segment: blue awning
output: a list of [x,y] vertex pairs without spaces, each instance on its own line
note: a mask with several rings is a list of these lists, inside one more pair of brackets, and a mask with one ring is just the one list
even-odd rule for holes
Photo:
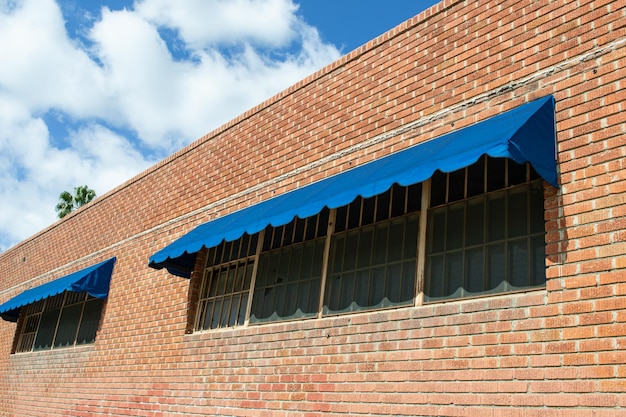
[[295,217],[305,218],[319,213],[325,206],[332,209],[348,204],[358,196],[366,198],[385,192],[395,183],[406,186],[421,182],[431,177],[435,171],[450,172],[470,165],[484,155],[511,159],[519,163],[529,162],[543,179],[558,188],[556,162],[555,103],[553,96],[546,96],[475,124],[425,142],[325,179],[216,219],[199,226],[153,255],[148,264],[155,269],[166,268],[175,275],[189,277],[195,261],[195,254],[204,247],[214,247],[222,242],[236,240],[245,233],[252,234],[259,232],[269,225],[278,226],[288,223]]
[[98,298],[106,298],[108,295],[110,281],[116,258],[114,257],[108,260],[47,283],[25,291],[4,303],[0,307],[0,315],[4,320],[11,321],[17,321],[22,307],[61,293],[65,291],[78,292],[86,292],[92,296]]

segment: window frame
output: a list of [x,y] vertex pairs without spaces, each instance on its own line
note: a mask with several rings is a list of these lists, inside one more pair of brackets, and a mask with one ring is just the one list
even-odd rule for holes
[[[17,335],[12,353],[28,353],[64,349],[95,343],[105,308],[106,300],[94,297],[85,292],[65,291],[61,293],[24,306],[19,316]],[[86,312],[87,306],[95,303],[99,304],[98,319],[93,331],[87,334],[91,335],[88,341],[80,341],[79,337],[84,329],[85,325],[89,324]],[[65,342],[58,345],[59,337],[65,337],[62,333],[68,323],[66,313],[77,307],[81,308],[79,315],[69,315],[69,324],[74,328],[73,336],[68,339],[61,339]],[[39,337],[43,335],[42,331],[52,332],[47,345],[41,346],[36,345]],[[54,321],[52,328],[42,328],[42,319],[46,315]]]

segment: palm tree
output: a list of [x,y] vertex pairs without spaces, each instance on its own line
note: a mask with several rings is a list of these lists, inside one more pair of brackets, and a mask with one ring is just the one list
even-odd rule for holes
[[93,200],[96,196],[96,192],[85,185],[83,186],[74,187],[74,195],[67,191],[62,192],[59,197],[59,202],[55,208],[59,218],[63,218],[73,210],[86,204]]

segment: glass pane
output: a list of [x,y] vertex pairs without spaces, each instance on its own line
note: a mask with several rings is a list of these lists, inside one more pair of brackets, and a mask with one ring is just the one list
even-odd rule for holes
[[427,258],[426,269],[425,296],[430,297],[441,297],[443,294],[443,254],[438,256],[432,256]]
[[379,221],[389,219],[391,195],[390,189],[388,191],[382,194],[378,195],[377,202],[377,207],[376,220]]
[[371,259],[373,240],[374,228],[369,227],[361,230],[359,243],[357,264],[357,268],[362,268],[370,266],[372,257]]
[[466,246],[478,245],[484,242],[484,198],[477,198],[469,201],[467,206],[465,228],[466,228],[465,241]]
[[294,221],[292,221],[284,225],[283,236],[281,243],[281,246],[285,246],[289,245],[293,243],[293,238],[295,222],[295,218]]
[[316,242],[309,242],[304,244],[301,248],[301,254],[298,253],[299,260],[301,263],[300,267],[301,271],[301,276],[304,278],[312,276],[314,273],[314,265],[316,260],[315,255]]
[[448,210],[446,234],[446,250],[451,250],[459,248],[463,246],[464,220],[464,203],[449,206]]
[[286,294],[284,302],[283,317],[292,317],[296,312],[298,305],[298,290],[299,286],[297,282],[290,284],[286,286]]
[[263,304],[264,300],[263,295],[265,291],[264,289],[258,289],[254,292],[252,302],[250,318],[250,322],[253,323],[259,321],[262,317],[263,308]]
[[57,347],[68,346],[73,345],[76,337],[83,305],[82,304],[76,304],[63,308],[61,314],[59,321],[57,333],[54,342],[54,346]]
[[355,298],[354,298],[357,308],[364,308],[368,306],[369,300],[370,276],[369,270],[361,270],[356,272]]
[[336,232],[340,232],[346,230],[347,212],[348,208],[347,206],[343,206],[338,208],[337,208],[336,212],[335,223],[334,231]]
[[215,296],[217,295],[217,291],[219,279],[219,270],[215,270],[209,273],[212,275],[209,293],[209,296]]
[[347,237],[344,254],[343,265],[343,271],[353,270],[355,268],[359,237],[358,232],[350,232]]
[[304,240],[304,236],[306,223],[305,219],[296,218],[295,221],[294,241],[299,242],[305,241]]
[[320,239],[310,244],[315,249],[314,254],[312,272],[311,276],[319,278],[322,274],[324,253],[325,245],[325,239]]
[[481,157],[477,162],[468,167],[467,195],[467,197],[477,196],[484,193],[484,176],[485,158]]
[[292,273],[289,268],[290,264],[290,260],[293,251],[293,247],[284,248],[276,253],[279,259],[279,263],[278,272],[276,279],[276,284],[285,283],[292,280],[296,280],[299,278],[296,270],[293,275],[294,275],[293,279],[290,279],[289,276]]
[[250,262],[246,264],[245,271],[245,275],[244,290],[249,290],[250,288],[253,270],[253,268],[254,262]]
[[491,242],[503,239],[505,235],[505,199],[503,194],[497,194],[488,199],[487,215],[488,217],[488,241]]
[[387,262],[394,262],[402,260],[403,248],[405,223],[403,219],[400,219],[392,222],[390,226],[390,231],[388,249]]
[[384,295],[385,287],[385,283],[387,276],[387,268],[381,267],[372,270],[372,278],[370,282],[370,294],[368,306],[378,306],[382,303]]
[[488,288],[489,290],[497,288],[505,279],[506,276],[505,265],[504,244],[488,246],[487,251],[487,268]]
[[408,191],[407,212],[410,213],[422,210],[421,209],[421,195],[422,187],[421,183],[417,183],[408,187]]
[[519,164],[512,160],[508,160],[508,186],[512,186],[522,184],[526,182],[526,164]]
[[375,232],[374,245],[373,261],[373,265],[380,265],[386,262],[387,249],[388,237],[388,231],[389,223],[384,223],[376,226]]
[[228,326],[233,326],[237,324],[238,313],[239,311],[239,304],[241,300],[241,295],[239,294],[233,296],[231,302],[230,310],[229,315],[229,319]]
[[460,291],[462,287],[463,277],[463,257],[462,252],[455,252],[446,254],[445,271],[445,296],[450,296],[454,297],[463,295]]
[[376,197],[370,197],[372,198],[364,199],[363,203],[362,218],[362,225],[368,225],[374,222],[375,209],[376,205]]
[[429,213],[428,224],[428,253],[434,253],[441,252],[444,250],[446,217],[445,208],[433,210]]
[[309,282],[310,286],[308,289],[309,297],[309,302],[308,307],[309,308],[305,307],[304,313],[308,316],[313,316],[317,314],[318,310],[319,301],[320,295],[320,279],[316,279]]
[[349,206],[348,221],[348,229],[352,229],[358,227],[360,223],[361,204],[363,199],[361,197],[357,197]]
[[353,272],[343,274],[341,281],[341,290],[340,301],[338,310],[341,311],[348,310],[346,309],[352,310],[351,306],[354,299],[354,293],[355,277]]
[[400,302],[413,302],[415,295],[415,284],[416,262],[415,260],[410,260],[403,263],[402,271],[401,297]]
[[508,243],[508,268],[509,278],[508,280],[511,285],[516,288],[522,288],[529,285],[528,276],[528,265],[529,261],[528,252],[528,241],[525,239]]
[[[310,281],[302,281],[297,287],[293,285],[293,289],[298,290],[294,297],[295,301],[293,309],[294,310],[293,315],[296,317],[300,317],[306,314],[311,312],[310,293]],[[314,308],[317,309],[317,303]]]
[[508,217],[507,222],[508,238],[528,235],[528,204],[526,187],[521,188],[523,189],[512,190],[509,195],[508,202]]
[[213,321],[213,300],[208,300],[206,303],[205,307],[206,311],[204,317],[204,321],[202,324],[202,328],[206,330],[211,328],[211,324]]
[[391,218],[396,217],[405,214],[406,194],[406,188],[399,186],[396,183],[392,188],[392,199]]
[[465,190],[465,168],[449,173],[448,178],[448,202],[452,202],[461,200],[464,198]]
[[76,344],[81,344],[92,343],[95,339],[102,314],[102,310],[104,305],[104,300],[98,299],[91,299],[85,303],[83,314],[78,333]]
[[328,277],[326,294],[324,303],[325,311],[331,312],[335,312],[339,310],[340,303],[341,287],[341,275],[334,275]]
[[400,263],[388,265],[387,273],[383,303],[384,306],[391,305],[399,304],[402,300],[401,283],[402,285],[402,266]]
[[531,185],[530,198],[530,233],[545,232],[544,205],[543,190],[540,183]]
[[245,320],[245,316],[248,302],[248,295],[247,293],[243,293],[241,297],[241,301],[240,303],[238,315],[237,322],[238,325],[244,324]]
[[277,285],[275,291],[274,306],[273,310],[270,314],[270,317],[277,318],[281,318],[285,316],[285,308],[287,292],[287,285]]
[[345,235],[341,235],[333,236],[331,241],[330,258],[330,268],[329,268],[332,273],[340,273],[343,268],[343,251],[345,243]]
[[214,307],[210,328],[214,329],[219,327],[221,311],[222,309],[222,304],[223,304],[221,299],[215,300]]
[[233,291],[241,291],[243,288],[244,281],[246,268],[246,264],[245,263],[241,263],[237,265],[236,276]]
[[467,251],[465,257],[465,286],[466,290],[472,293],[479,293],[483,291],[483,278],[484,274],[483,265],[483,247],[472,249]]
[[433,175],[431,181],[431,190],[430,207],[435,207],[445,203],[446,201],[446,188],[447,176],[439,171],[437,170]]
[[418,257],[417,256],[418,226],[418,219],[415,215],[414,217],[407,218],[405,235],[404,250],[403,259],[409,259]]
[[55,309],[53,310],[43,312],[41,317],[39,329],[37,335],[35,339],[34,350],[51,349],[56,328],[57,320],[61,309]]
[[531,274],[530,285],[534,286],[537,285],[543,285],[546,283],[545,244],[544,236],[538,236],[531,239],[531,252],[532,256],[531,265]]
[[290,260],[285,260],[283,263],[287,264],[287,261],[289,261],[289,273],[287,277],[288,281],[291,282],[301,279],[308,278],[311,273],[310,268],[307,270],[302,270],[302,263],[303,253],[305,249],[305,246],[300,244],[301,245],[294,246],[291,252]]
[[222,306],[222,311],[220,315],[220,323],[219,328],[227,327],[229,322],[229,316],[231,309],[231,305],[233,297],[232,296],[228,296],[223,299]]
[[488,158],[487,173],[487,191],[491,191],[503,189],[505,186],[505,169],[506,159],[500,158]]
[[225,293],[228,294],[233,292],[234,288],[235,280],[236,266],[234,265],[229,268],[227,276],[227,279],[225,287]]

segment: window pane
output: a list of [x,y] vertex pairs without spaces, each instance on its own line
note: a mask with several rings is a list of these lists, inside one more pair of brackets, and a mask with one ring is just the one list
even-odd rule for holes
[[481,198],[477,199],[473,199],[468,202],[466,216],[467,217],[465,226],[466,230],[465,237],[465,242],[466,246],[478,245],[484,243],[484,220],[485,216],[484,211],[484,200]]
[[512,186],[522,184],[526,182],[526,164],[519,164],[512,160],[508,160],[508,186]]
[[487,251],[487,265],[488,289],[496,289],[504,281],[506,276],[505,265],[504,244],[488,246]]
[[376,307],[380,306],[383,300],[385,293],[385,283],[387,268],[382,267],[373,269],[373,273],[372,278],[370,282],[370,294],[368,306]]
[[403,303],[407,301],[414,302],[415,292],[415,284],[416,266],[416,262],[414,258],[403,263],[402,270],[401,298],[397,301]]
[[493,191],[503,189],[505,186],[505,171],[506,159],[500,158],[488,158],[487,163],[487,191]]
[[543,235],[537,236],[531,239],[531,254],[532,252],[531,268],[532,272],[530,285],[534,286],[539,285],[544,285],[546,282],[546,267],[545,260],[546,256],[545,251],[545,239]]
[[[256,288],[252,302],[252,313],[250,319],[250,323],[280,320],[316,314],[319,294],[311,296],[310,289],[314,287],[319,288],[318,282],[321,278],[321,269],[325,237],[315,240],[297,244],[274,250],[260,255]],[[269,267],[261,267],[269,264]]]
[[443,264],[444,258],[442,254],[437,256],[432,256],[427,258],[426,275],[428,278],[425,283],[425,298],[435,298],[443,296]]
[[405,214],[406,194],[406,189],[395,184],[392,188],[392,201],[391,218],[395,217]]
[[53,310],[43,312],[40,320],[40,324],[39,329],[37,335],[35,339],[34,350],[51,349],[55,332],[60,309],[55,309]]
[[422,185],[423,184],[420,183],[409,186],[408,189],[407,214],[421,210],[421,197]]
[[409,259],[417,257],[417,251],[418,221],[418,217],[413,217],[406,220],[406,227],[405,225],[406,236],[405,240],[404,247],[403,259]]
[[458,297],[462,295],[461,291],[462,287],[463,273],[463,257],[462,252],[454,252],[446,255],[444,281],[445,279],[445,296],[454,297]]
[[360,235],[359,248],[358,253],[357,268],[361,268],[368,267],[371,263],[372,250],[374,230],[371,226],[366,229],[363,229]]
[[498,240],[505,238],[505,206],[506,208],[505,197],[502,193],[489,198],[488,203],[488,241],[492,242]]
[[464,221],[464,203],[449,206],[447,216],[446,241],[446,250],[453,250],[462,247],[463,243]]
[[444,249],[445,239],[446,215],[445,208],[437,209],[430,212],[428,218],[428,231],[429,253],[433,253],[442,252]]
[[363,203],[362,218],[362,225],[368,225],[374,222],[375,215],[376,201],[376,197],[372,197],[367,199],[364,199]]
[[398,261],[402,259],[403,251],[404,235],[405,223],[403,219],[399,221],[392,221],[390,226],[387,262],[394,262]]
[[378,196],[377,207],[376,220],[381,221],[389,219],[391,197],[391,193],[392,192],[388,191],[379,195]]
[[447,182],[446,175],[436,170],[431,179],[431,190],[430,207],[435,207],[440,205],[446,203],[446,196]]
[[354,292],[355,278],[354,273],[346,273],[341,276],[340,301],[338,308],[338,312],[339,311],[353,310],[352,303],[354,299]]
[[523,187],[522,189],[512,190],[508,197],[508,214],[507,222],[508,236],[509,238],[523,236],[528,234],[528,201],[527,188]]
[[538,186],[531,187],[530,198],[530,233],[540,233],[545,231],[544,204],[543,191],[542,187]]
[[361,270],[356,272],[356,284],[354,300],[358,308],[366,308],[369,304],[370,275],[369,269],[365,270]]
[[465,268],[465,289],[471,293],[479,293],[483,291],[483,278],[484,274],[483,261],[483,247],[473,249],[466,251]]
[[483,194],[485,185],[484,182],[485,157],[481,157],[477,162],[468,167],[467,193],[467,197],[477,196]]
[[461,200],[464,198],[465,188],[465,168],[452,172],[448,176],[448,202],[452,202]]
[[528,254],[528,243],[526,239],[510,242],[508,248],[508,260],[509,283],[516,289],[522,288],[528,286],[528,265],[529,261]]
[[69,346],[74,344],[77,333],[79,322],[81,315],[83,304],[74,304],[68,307],[63,308],[61,314],[59,321],[57,333],[54,342],[55,347]]
[[375,231],[374,246],[373,260],[373,264],[377,265],[384,264],[386,261],[387,252],[388,236],[388,232],[389,224],[387,223],[377,224]]
[[402,286],[402,264],[398,263],[387,266],[387,275],[385,283],[384,296],[382,301],[384,306],[393,305],[405,301],[402,296],[401,290]]
[[102,310],[104,305],[104,300],[95,298],[97,299],[89,299],[85,304],[76,342],[78,344],[92,343],[95,339],[102,314]]

